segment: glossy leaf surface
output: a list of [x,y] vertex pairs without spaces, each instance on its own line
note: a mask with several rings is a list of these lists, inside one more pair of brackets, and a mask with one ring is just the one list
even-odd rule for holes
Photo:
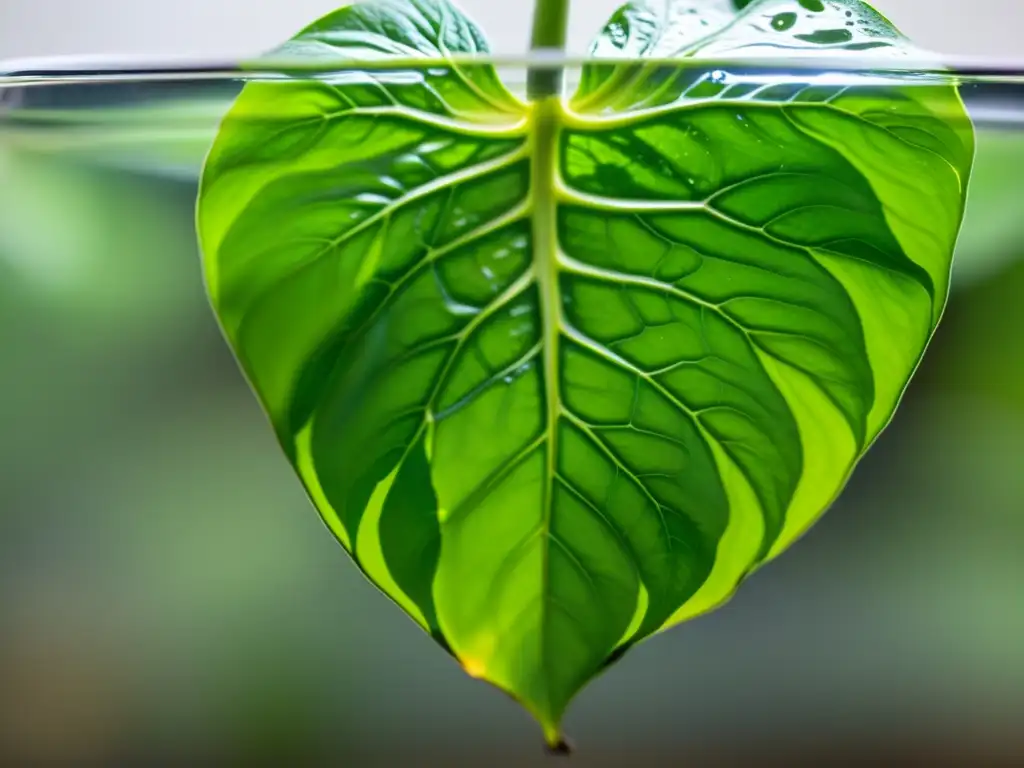
[[[364,66],[323,79],[249,83],[222,127],[203,176],[198,216],[209,292],[220,321],[284,448],[326,523],[370,578],[459,659],[465,669],[511,693],[538,718],[552,744],[571,696],[632,643],[723,603],[749,573],[790,545],[836,497],[856,462],[887,422],[942,313],[973,154],[973,134],[955,90],[936,86],[741,81],[701,67],[698,59],[786,53],[903,55],[911,48],[884,19],[858,0],[757,0],[739,11],[727,0],[627,5],[615,15],[593,48],[596,56],[624,59],[587,66],[573,98],[524,103],[509,92],[489,65],[464,59],[487,50],[481,33],[448,0],[387,0],[346,6],[305,30],[281,50],[290,56],[347,58]],[[374,71],[370,62],[386,56],[436,58],[430,67]]]

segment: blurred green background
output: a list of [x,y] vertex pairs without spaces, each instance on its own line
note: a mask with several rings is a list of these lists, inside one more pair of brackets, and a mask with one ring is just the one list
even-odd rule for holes
[[[204,296],[193,231],[194,172],[219,101],[174,105],[179,127],[165,136],[168,118],[146,111],[141,139],[94,128],[63,132],[0,124],[0,764],[240,764],[380,766],[545,765],[538,730],[516,704],[466,676],[396,608],[363,580],[309,506],[221,338]],[[845,495],[803,542],[757,577],[725,609],[647,642],[582,694],[566,722],[581,766],[915,764],[1024,765],[1024,202],[1024,133],[984,132],[949,311],[897,418],[862,465]]]

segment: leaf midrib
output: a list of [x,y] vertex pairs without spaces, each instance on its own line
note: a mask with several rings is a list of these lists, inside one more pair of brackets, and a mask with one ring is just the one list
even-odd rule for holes
[[[548,583],[549,533],[551,528],[554,488],[561,479],[558,470],[558,429],[563,417],[575,423],[574,415],[564,407],[561,396],[559,356],[563,337],[574,340],[620,368],[643,378],[684,412],[697,416],[646,373],[587,337],[580,334],[565,320],[559,280],[563,272],[587,274],[593,269],[605,276],[628,280],[636,276],[584,267],[560,252],[557,228],[558,204],[578,204],[620,212],[651,207],[650,201],[634,201],[590,195],[566,186],[559,169],[560,134],[567,129],[604,127],[590,116],[572,115],[560,98],[553,97],[531,104],[525,124],[526,144],[506,155],[436,178],[424,186],[432,190],[470,179],[483,177],[528,157],[531,170],[528,200],[510,218],[530,217],[534,237],[532,266],[455,336],[457,343],[429,400],[417,438],[438,419],[433,409],[437,394],[446,382],[459,348],[477,326],[534,282],[540,295],[541,346],[546,411],[545,432],[524,450],[531,454],[541,443],[547,445],[542,522],[538,528],[544,533],[541,582],[545,589]],[[669,210],[682,207],[717,215],[735,227],[743,225],[713,208],[706,200],[666,205]],[[373,218],[385,218],[402,205],[424,197],[424,187],[418,188],[381,210]],[[664,526],[665,508],[652,496],[646,486],[614,455],[613,459],[637,484],[656,508]],[[691,303],[723,313],[715,304],[655,280],[659,289],[674,289]],[[471,240],[499,228],[506,216],[479,225],[466,239]],[[548,595],[542,597],[540,638],[543,645],[547,639]],[[698,418],[694,420],[698,431],[706,441],[719,443]],[[644,113],[631,114],[629,122],[643,122]],[[593,441],[605,451],[609,450],[602,440]]]
[[[550,538],[555,482],[558,472],[558,430],[561,413],[559,350],[562,321],[562,300],[559,283],[557,216],[558,141],[562,123],[562,104],[560,98],[556,96],[543,99],[532,105],[530,134],[532,143],[530,184],[532,207],[533,267],[540,295],[547,441],[545,476],[543,488],[542,527],[546,534],[543,542],[541,584],[545,590],[549,580]],[[547,641],[549,611],[548,594],[541,600],[541,622],[540,633],[542,665],[546,666],[549,658],[544,645]]]
[[[616,212],[697,210],[719,218],[732,226],[751,230],[768,239],[776,240],[761,229],[734,219],[711,205],[711,200],[664,202],[601,197],[567,187],[559,168],[560,137],[565,130],[600,130],[643,122],[652,115],[647,110],[635,112],[624,119],[610,119],[576,113],[558,97],[552,97],[530,104],[523,123],[503,138],[526,137],[525,144],[509,153],[437,178],[397,199],[355,228],[360,230],[407,204],[423,198],[426,192],[485,176],[528,158],[531,167],[528,201],[509,214],[484,223],[432,256],[445,255],[459,245],[501,228],[502,223],[529,215],[534,238],[532,267],[490,303],[467,326],[454,336],[457,344],[438,382],[442,386],[462,344],[484,320],[533,283],[537,285],[540,301],[541,339],[538,346],[542,357],[546,415],[544,432],[527,446],[526,454],[545,443],[547,448],[542,518],[539,528],[543,538],[541,590],[548,590],[553,500],[556,484],[565,482],[558,471],[558,430],[565,418],[575,424],[574,415],[563,406],[561,395],[560,351],[564,340],[574,340],[620,368],[642,378],[684,412],[698,416],[658,384],[650,375],[577,331],[566,321],[559,282],[561,273],[596,274],[608,279],[642,282],[644,286],[673,291],[689,302],[727,316],[720,306],[671,285],[578,263],[560,252],[556,217],[559,204],[575,204]],[[542,595],[540,637],[545,665],[549,655],[544,648],[549,636],[549,594]],[[436,389],[428,404],[417,437],[431,428],[439,415],[433,411]],[[722,105],[719,101],[703,100],[699,104],[673,105],[663,111],[675,113]],[[641,489],[655,505],[664,526],[666,509],[651,496],[645,483],[634,477]],[[696,429],[706,441],[722,444],[695,418]],[[405,112],[409,121],[422,122],[413,109]],[[632,478],[634,474],[614,456],[613,460]],[[736,465],[749,484],[755,485],[740,465]],[[805,107],[819,109],[827,106],[816,102]],[[786,105],[776,104],[765,107],[784,109]],[[601,440],[593,440],[600,447],[608,450]],[[801,247],[787,241],[778,241],[791,247]],[[736,463],[724,444],[725,453]],[[399,292],[396,284],[390,294]]]

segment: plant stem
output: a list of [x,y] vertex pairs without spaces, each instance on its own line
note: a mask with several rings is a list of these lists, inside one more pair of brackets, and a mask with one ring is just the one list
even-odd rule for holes
[[[561,52],[565,51],[569,12],[569,0],[536,0],[530,49],[531,53],[546,52]],[[560,95],[563,81],[563,72],[561,67],[534,66],[528,70],[527,95],[532,100],[538,100],[544,97]]]

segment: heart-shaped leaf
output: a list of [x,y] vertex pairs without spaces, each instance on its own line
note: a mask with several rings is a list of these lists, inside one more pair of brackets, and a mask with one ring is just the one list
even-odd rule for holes
[[[888,421],[942,313],[973,154],[973,130],[952,87],[850,78],[846,83],[730,77],[699,62],[773,53],[902,56],[912,49],[884,19],[859,0],[776,0],[638,3],[621,8],[601,35],[575,97],[522,102],[505,89],[491,65],[465,57],[488,52],[481,33],[447,0],[385,0],[349,4],[305,30],[278,52],[293,58],[351,60],[353,68],[327,77],[249,83],[224,123],[203,174],[198,217],[209,292],[221,324],[291,460],[323,518],[367,575],[454,655],[468,672],[507,690],[534,714],[554,745],[565,708],[577,690],[632,644],[725,602],[747,575],[790,545],[836,497],[857,461]],[[385,57],[429,57],[422,66],[373,67]]]

